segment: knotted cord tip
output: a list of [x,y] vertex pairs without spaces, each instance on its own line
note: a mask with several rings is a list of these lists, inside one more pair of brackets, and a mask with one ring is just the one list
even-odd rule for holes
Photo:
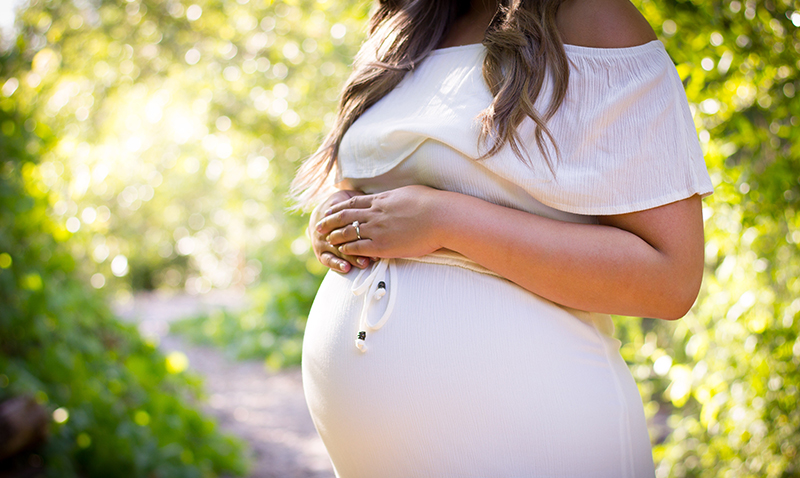
[[355,341],[355,345],[362,353],[367,351],[367,347],[365,343],[367,329],[373,330],[377,330],[381,328],[387,320],[393,308],[397,293],[395,286],[393,293],[389,297],[387,307],[379,321],[375,324],[371,324],[368,319],[368,310],[372,301],[379,300],[388,293],[386,280],[378,280],[377,285],[374,281],[387,272],[391,277],[391,283],[396,285],[396,271],[392,259],[380,259],[373,267],[366,279],[360,280],[368,269],[362,269],[355,278],[351,287],[352,292],[356,295],[367,294],[362,307],[361,315],[359,321],[359,330]]
[[384,296],[386,295],[386,284],[384,281],[380,281],[377,286],[377,288],[374,293],[373,296],[375,300],[379,300]]

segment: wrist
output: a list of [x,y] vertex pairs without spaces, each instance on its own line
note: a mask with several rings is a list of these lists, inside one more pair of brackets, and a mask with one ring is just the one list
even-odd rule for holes
[[457,228],[457,218],[462,207],[464,198],[469,197],[462,194],[446,191],[436,190],[430,202],[429,200],[429,218],[431,234],[432,239],[438,248],[442,248],[451,249],[454,232]]

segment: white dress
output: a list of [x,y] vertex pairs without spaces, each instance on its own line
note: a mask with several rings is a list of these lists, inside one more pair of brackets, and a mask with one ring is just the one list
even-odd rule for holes
[[[361,274],[355,269],[347,274],[327,273],[308,317],[303,346],[303,379],[309,410],[340,478],[575,477],[639,478],[655,476],[650,445],[639,390],[620,355],[610,316],[566,308],[548,301],[454,253],[442,251],[418,259],[382,260]],[[662,44],[657,41],[630,48],[606,49],[565,46],[572,67],[567,99],[548,124],[559,147],[555,179],[536,148],[529,120],[518,129],[528,141],[532,166],[526,166],[507,148],[492,158],[474,161],[481,154],[475,118],[492,100],[480,74],[485,48],[474,44],[435,51],[386,96],[364,113],[347,132],[340,149],[338,178],[370,194],[415,183],[468,194],[499,204],[563,221],[597,223],[597,215],[638,211],[712,191],[681,82]],[[547,82],[536,107],[543,112],[552,86]]]

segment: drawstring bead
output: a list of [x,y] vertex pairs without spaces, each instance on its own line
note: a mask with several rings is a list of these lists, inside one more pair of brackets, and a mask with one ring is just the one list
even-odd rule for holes
[[[370,273],[362,280],[368,269],[362,269],[354,280],[351,290],[356,295],[366,294],[359,320],[359,331],[354,345],[363,353],[367,350],[365,342],[366,336],[366,330],[378,330],[384,325],[393,309],[397,293],[396,270],[392,259],[380,259],[373,267]],[[389,298],[389,302],[381,318],[374,324],[368,320],[368,311],[371,301],[378,301],[388,293],[386,281],[380,279],[386,273],[390,275],[389,280],[393,287],[393,291]]]
[[363,331],[363,330],[358,332],[357,338],[355,342],[356,347],[363,353],[366,352],[367,347],[366,346],[365,341],[366,335],[366,331]]

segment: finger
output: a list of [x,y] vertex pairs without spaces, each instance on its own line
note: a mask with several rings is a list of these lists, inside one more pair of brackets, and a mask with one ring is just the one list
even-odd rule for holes
[[[347,262],[351,265],[362,269],[368,266],[370,262],[369,258],[364,257],[348,256],[340,253],[336,245],[331,244],[327,237],[316,232],[316,230],[311,230],[311,237],[312,247],[319,261],[328,267],[342,271],[342,264],[338,262],[338,267],[332,262],[326,262],[335,260],[327,256],[323,259],[322,253],[327,252],[338,258]],[[357,235],[353,232],[354,236],[352,240],[357,239]],[[356,229],[351,227],[354,231]]]
[[321,219],[315,226],[315,230],[324,237],[331,233],[333,231],[344,227],[351,224],[358,219],[362,223],[366,222],[364,209],[344,209]]
[[341,190],[328,197],[328,199],[323,203],[322,212],[334,205],[347,200],[355,195],[360,194],[359,192],[350,190]]
[[379,255],[374,242],[369,239],[364,239],[346,243],[339,246],[338,249],[340,253],[347,255],[370,257],[378,257]]
[[366,268],[370,262],[370,259],[366,257],[343,255],[342,257],[346,260],[352,265],[361,269]]
[[335,204],[325,211],[325,216],[329,216],[345,209],[364,209],[370,207],[373,199],[373,195],[363,195],[359,196],[354,196],[344,201]]
[[324,252],[320,254],[319,259],[322,264],[332,270],[343,273],[350,272],[351,264],[347,261],[338,257],[331,252]]
[[[351,265],[363,269],[369,265],[370,259],[366,257],[361,257],[346,255],[339,252],[338,247],[330,244],[331,243],[325,243],[321,248],[323,252],[320,255],[320,260],[322,263],[322,254],[330,254],[335,257],[325,259],[336,265],[334,267],[328,266],[343,272],[348,272]],[[349,264],[345,267],[343,264]]]
[[357,229],[352,223],[341,228],[333,230],[326,238],[327,242],[335,246],[348,242],[359,240],[364,238],[364,229],[365,223],[360,223]]

